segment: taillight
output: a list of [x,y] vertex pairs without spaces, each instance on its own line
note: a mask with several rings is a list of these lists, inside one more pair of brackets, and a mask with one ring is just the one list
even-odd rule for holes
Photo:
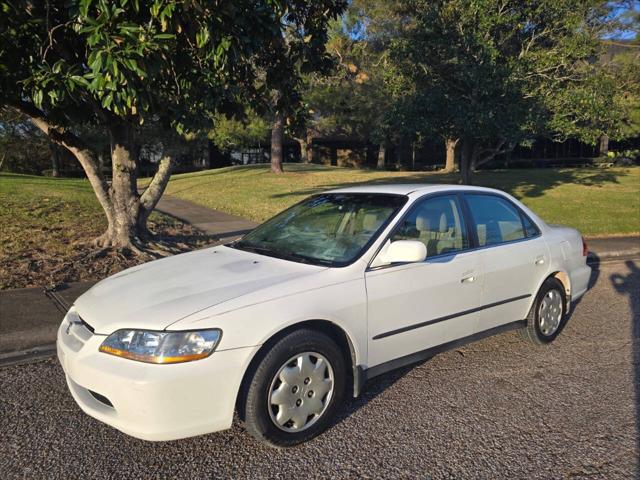
[[588,246],[586,241],[585,240],[583,236],[582,239],[583,251],[582,255],[586,257],[588,254]]

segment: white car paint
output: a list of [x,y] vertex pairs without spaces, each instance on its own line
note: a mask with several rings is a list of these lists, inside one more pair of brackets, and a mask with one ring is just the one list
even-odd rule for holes
[[[148,440],[171,440],[230,428],[237,395],[245,371],[263,344],[286,328],[314,319],[330,322],[343,330],[349,341],[354,369],[366,378],[412,360],[413,354],[525,318],[540,286],[549,275],[560,273],[571,302],[586,292],[591,271],[583,255],[581,235],[571,228],[548,226],[528,208],[504,192],[476,187],[419,184],[362,186],[336,190],[326,193],[390,193],[408,196],[407,203],[358,260],[345,267],[331,268],[278,259],[221,245],[140,265],[104,280],[82,295],[65,317],[58,332],[58,355],[73,396],[86,413],[132,436]],[[514,203],[537,225],[541,236],[498,246],[474,249],[387,268],[376,268],[385,252],[388,235],[413,204],[425,195],[464,191],[496,194]],[[180,364],[158,365],[138,362],[98,352],[98,348],[106,336],[121,328],[168,330],[222,329],[222,337],[214,353],[205,359]],[[89,394],[90,390],[111,400],[113,409]],[[518,297],[522,298],[489,308],[478,308]],[[407,333],[383,335],[407,327]]]

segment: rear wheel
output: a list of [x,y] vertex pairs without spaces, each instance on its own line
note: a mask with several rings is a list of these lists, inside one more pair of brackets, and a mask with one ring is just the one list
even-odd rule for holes
[[329,425],[344,397],[346,383],[345,372],[345,359],[338,345],[328,336],[321,332],[308,329],[303,329],[292,332],[276,342],[271,349],[265,352],[257,364],[246,389],[244,404],[244,418],[246,430],[256,438],[271,445],[281,447],[293,446],[309,440],[323,432]]
[[566,304],[564,287],[560,281],[555,278],[549,278],[543,284],[532,306],[526,321],[527,323],[526,327],[520,330],[521,335],[525,340],[538,345],[548,344],[556,338],[562,329],[565,319],[565,306]]

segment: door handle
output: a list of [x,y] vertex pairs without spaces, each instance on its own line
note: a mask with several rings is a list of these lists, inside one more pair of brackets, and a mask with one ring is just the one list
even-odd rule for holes
[[466,276],[461,279],[461,283],[473,283],[475,280],[475,276],[473,275],[470,275]]
[[535,265],[543,265],[545,262],[545,260],[543,256],[538,256],[535,261]]

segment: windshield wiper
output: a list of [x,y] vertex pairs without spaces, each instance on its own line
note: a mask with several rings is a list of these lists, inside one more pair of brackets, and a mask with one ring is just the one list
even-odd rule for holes
[[251,252],[265,255],[274,257],[298,261],[304,263],[304,257],[300,257],[294,254],[286,253],[273,250],[267,247],[243,244],[242,242],[239,242],[233,246]]
[[236,248],[247,251],[273,257],[297,262],[307,264],[318,264],[327,266],[331,266],[333,262],[326,260],[311,258],[289,252],[275,251],[267,247],[256,246],[244,244],[241,241],[233,245]]

